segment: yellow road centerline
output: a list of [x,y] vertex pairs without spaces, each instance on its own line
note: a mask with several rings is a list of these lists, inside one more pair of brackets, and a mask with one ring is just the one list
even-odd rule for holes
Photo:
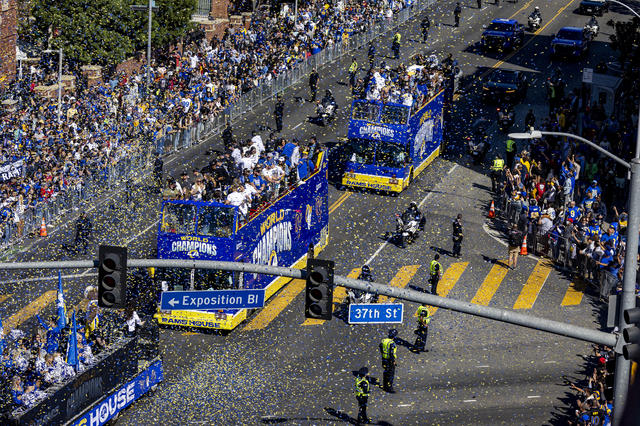
[[471,302],[479,305],[488,306],[492,298],[506,275],[508,269],[502,264],[506,262],[506,259],[495,264],[490,271],[481,285]]
[[[470,262],[455,262],[446,270],[438,284],[437,291],[438,296],[447,297],[449,293],[460,278],[463,273]],[[428,308],[431,316],[439,309],[434,306],[429,306]]]
[[522,290],[513,306],[513,309],[531,309],[536,300],[538,295],[549,275],[551,271],[548,261],[540,260],[536,265],[533,271],[530,275]]
[[[410,265],[406,266],[403,266],[389,283],[389,286],[394,287],[402,288],[406,287],[409,282],[417,272],[421,265]],[[394,298],[388,298],[387,296],[381,295],[379,298],[379,303],[389,303],[393,302]]]
[[[333,294],[333,311],[335,312],[337,306],[343,303],[347,296],[347,289],[344,287],[335,287]],[[303,323],[302,326],[313,325],[320,325],[326,322],[324,320],[307,318]],[[346,276],[349,278],[357,279],[360,276],[361,268],[355,268]]]
[[12,294],[7,294],[9,295],[0,295],[0,303],[4,302],[6,300],[12,296]]
[[56,299],[57,295],[57,290],[51,290],[46,292],[13,315],[4,323],[5,330],[11,330],[18,327],[30,318],[40,312],[45,307]]
[[509,17],[509,19],[512,19],[522,11],[528,7],[533,1],[534,0],[530,0],[526,3],[518,10]]
[[298,279],[294,279],[283,289],[279,295],[264,308],[244,327],[243,331],[262,329],[264,328],[291,303],[296,296],[305,289],[305,280]]
[[576,282],[571,282],[567,290],[561,303],[561,306],[571,306],[578,305],[581,303],[586,285],[586,284],[583,280],[579,280]]
[[340,197],[339,197],[329,209],[329,213],[333,213],[345,200],[349,198],[352,194],[351,192],[346,192]]

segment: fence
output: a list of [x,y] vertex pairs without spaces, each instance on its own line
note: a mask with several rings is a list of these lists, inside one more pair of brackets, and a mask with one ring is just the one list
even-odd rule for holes
[[2,229],[1,243],[3,248],[16,243],[30,234],[38,232],[43,216],[48,224],[60,220],[64,214],[78,210],[115,189],[126,188],[126,183],[148,176],[152,168],[151,155],[153,151],[165,156],[191,147],[221,133],[227,121],[233,121],[298,82],[314,68],[318,68],[337,60],[346,54],[365,45],[385,33],[405,23],[412,17],[434,4],[436,0],[416,0],[409,6],[388,18],[372,22],[365,30],[351,34],[342,41],[317,52],[294,65],[287,71],[268,81],[263,81],[259,86],[248,92],[240,95],[221,113],[200,121],[185,129],[179,129],[158,137],[152,141],[150,136],[143,138],[139,152],[129,154],[116,163],[98,171],[76,188],[67,188],[46,201],[27,207],[19,220],[6,220],[0,225]]

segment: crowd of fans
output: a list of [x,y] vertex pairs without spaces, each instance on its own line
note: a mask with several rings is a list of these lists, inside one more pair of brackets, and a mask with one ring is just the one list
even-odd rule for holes
[[373,23],[391,18],[396,12],[410,5],[403,0],[386,3],[366,3],[345,7],[341,2],[334,4],[314,0],[300,3],[297,17],[290,13],[283,16],[262,8],[254,14],[248,27],[230,27],[220,39],[202,40],[187,44],[180,54],[177,50],[154,59],[151,69],[152,84],[147,98],[144,81],[146,69],[132,75],[117,73],[107,77],[105,84],[88,87],[83,76],[78,73],[76,93],[63,95],[59,122],[57,101],[40,98],[35,91],[36,86],[57,83],[55,68],[33,66],[16,85],[15,92],[20,100],[17,112],[3,114],[0,118],[0,135],[2,142],[0,162],[4,164],[24,159],[26,166],[23,175],[0,182],[0,230],[5,245],[13,235],[20,237],[33,229],[25,229],[25,215],[33,219],[26,225],[39,225],[44,205],[67,190],[82,194],[83,188],[91,180],[98,183],[107,179],[121,160],[143,155],[155,149],[162,153],[164,146],[180,137],[183,145],[189,145],[193,136],[193,126],[221,113],[236,101],[240,95],[264,84],[268,84],[307,57],[339,43],[347,43],[351,35],[365,30]]
[[[494,176],[498,184],[498,205],[502,207],[509,222],[518,225],[520,232],[527,235],[528,249],[549,256],[555,261],[570,269],[574,274],[597,286],[603,299],[613,292],[621,292],[628,215],[625,209],[627,186],[627,169],[589,147],[569,138],[546,137],[529,141],[522,149],[508,153],[504,168]],[[550,113],[539,122],[530,109],[525,119],[525,127],[551,131],[563,131],[581,135],[621,158],[630,158],[635,135],[633,129],[632,108],[622,108],[617,116],[606,117],[601,103],[589,106],[580,98],[579,91],[575,90],[565,96],[562,81],[551,79],[548,84],[552,86],[549,96]],[[637,83],[628,80],[630,87]]]
[[136,312],[131,309],[127,310],[123,315],[112,311],[102,312],[97,305],[97,289],[89,285],[85,291],[85,309],[77,312],[76,317],[77,343],[77,366],[69,365],[67,356],[71,339],[72,325],[70,312],[67,311],[66,325],[62,327],[57,316],[52,316],[46,321],[37,315],[39,325],[29,335],[18,329],[11,330],[3,336],[0,346],[0,385],[2,389],[3,401],[0,411],[22,407],[30,407],[47,396],[46,391],[49,387],[63,383],[89,368],[96,362],[95,356],[107,349],[109,345],[123,335],[131,336],[142,323]]

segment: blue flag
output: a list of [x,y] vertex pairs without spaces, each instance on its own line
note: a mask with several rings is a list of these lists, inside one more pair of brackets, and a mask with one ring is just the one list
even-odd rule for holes
[[4,330],[2,320],[0,316],[0,356],[4,355],[3,354],[4,346],[5,345]]
[[61,330],[67,325],[66,310],[64,295],[63,291],[62,282],[61,272],[59,270],[58,277],[57,304],[58,326]]
[[77,329],[76,322],[75,309],[72,314],[71,323],[71,333],[68,344],[66,362],[76,370],[77,370],[78,364]]

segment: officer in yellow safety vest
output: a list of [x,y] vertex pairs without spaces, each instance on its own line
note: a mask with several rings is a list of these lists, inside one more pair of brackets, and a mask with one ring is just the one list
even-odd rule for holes
[[393,339],[397,336],[397,329],[391,329],[388,333],[388,338],[383,339],[380,344],[379,347],[381,354],[382,362],[382,366],[384,370],[383,377],[383,389],[390,393],[394,393],[393,384],[396,362],[396,355],[397,347]]
[[430,276],[429,281],[431,285],[431,294],[437,295],[437,286],[441,277],[442,270],[442,266],[438,261],[440,257],[439,254],[435,254],[434,258],[431,262],[429,268],[429,272]]
[[507,166],[511,169],[513,166],[516,150],[516,143],[513,139],[509,138],[506,142],[506,162]]
[[365,366],[358,371],[356,376],[355,383],[355,394],[358,404],[359,409],[358,414],[357,420],[358,424],[365,423],[369,423],[372,421],[368,418],[366,410],[367,410],[368,398],[370,394],[370,384],[369,380],[367,376],[368,370]]
[[493,161],[491,168],[491,172],[492,192],[496,192],[498,184],[500,180],[503,169],[505,164],[503,159],[501,157],[499,153]]
[[352,62],[350,66],[348,71],[349,73],[349,87],[352,88],[355,84],[356,80],[356,76],[358,71],[359,66],[355,57],[352,57]]
[[425,351],[426,344],[428,332],[428,326],[430,322],[431,316],[426,304],[422,304],[418,309],[416,313],[417,317],[417,329],[415,330],[416,338],[415,342],[413,346],[413,352],[418,353]]
[[394,59],[399,59],[399,54],[400,46],[401,36],[399,32],[396,32],[392,40],[392,50],[394,54]]

